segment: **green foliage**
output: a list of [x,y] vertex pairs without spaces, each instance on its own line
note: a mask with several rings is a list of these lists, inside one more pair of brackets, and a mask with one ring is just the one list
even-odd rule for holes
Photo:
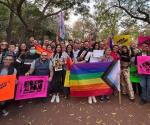
[[5,7],[1,5],[0,6],[0,39],[4,39],[6,35],[5,34],[5,33],[7,26],[9,15],[9,10]]
[[88,35],[95,31],[95,26],[92,21],[93,20],[90,20],[87,16],[83,16],[83,18],[79,19],[74,25],[72,30],[72,34],[73,38],[78,38],[83,39],[87,38]]
[[122,12],[118,11],[117,10],[113,8],[109,8],[108,5],[109,4],[105,1],[99,1],[95,6],[96,10],[94,18],[98,29],[98,31],[100,35],[100,39],[106,39],[107,37],[112,35],[113,34],[117,34],[118,32],[118,23]]
[[[12,12],[14,13],[14,18],[11,22],[13,23],[13,27],[12,31],[10,31],[12,35],[12,40],[14,38],[21,41],[25,39],[31,35],[38,36],[40,35],[41,37],[45,35],[46,33],[49,37],[53,38],[55,37],[58,31],[57,16],[58,13],[64,10],[67,16],[64,18],[67,19],[68,17],[68,15],[67,15],[70,9],[74,11],[78,12],[82,10],[81,8],[86,8],[86,6],[82,3],[90,1],[88,0],[79,0],[81,1],[75,0],[35,0],[31,1],[25,0],[11,0],[7,1],[3,0],[0,0],[0,5],[3,7],[7,8],[7,13],[9,17],[9,13]],[[3,30],[2,27],[0,33],[2,34],[2,38],[3,38],[8,35],[5,31],[7,26],[8,26],[8,22],[2,20],[2,22]],[[3,13],[5,12],[0,12],[4,16],[0,19],[4,19],[5,18],[4,15],[7,15]],[[7,16],[7,21],[9,20]],[[4,22],[5,24],[5,25],[3,24]],[[1,33],[3,32],[4,34]]]

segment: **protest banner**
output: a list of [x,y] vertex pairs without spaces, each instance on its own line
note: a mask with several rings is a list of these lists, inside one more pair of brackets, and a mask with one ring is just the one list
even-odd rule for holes
[[142,43],[146,43],[149,44],[150,47],[150,36],[139,36],[138,39],[138,43],[140,47],[142,44]]
[[117,45],[123,45],[130,46],[131,42],[131,36],[129,35],[122,35],[118,36],[114,36],[113,40],[114,38],[114,44]]
[[131,66],[130,69],[130,79],[132,83],[140,83],[140,79],[138,74],[137,67],[135,66]]
[[5,76],[0,76],[0,102],[3,101],[9,100],[14,98],[15,83],[16,79],[16,75],[7,75]]
[[137,57],[138,67],[138,73],[141,74],[150,74],[150,56],[139,56]]
[[19,100],[32,98],[45,97],[47,96],[48,82],[48,76],[20,76],[18,82],[17,90],[16,92],[16,96],[15,100]]
[[93,57],[99,58],[100,57],[104,56],[104,50],[93,50]]

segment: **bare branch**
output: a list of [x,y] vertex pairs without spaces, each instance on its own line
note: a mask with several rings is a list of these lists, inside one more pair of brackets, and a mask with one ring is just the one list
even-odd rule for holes
[[137,11],[142,14],[146,16],[144,17],[149,19],[149,14],[143,11],[139,8],[138,7]]
[[44,19],[54,15],[56,15],[60,13],[62,11],[68,10],[70,8],[74,6],[74,4],[71,4],[71,5],[63,8],[53,13],[48,14],[40,18],[40,19]]
[[[146,13],[142,11],[140,11],[140,9],[137,10],[139,13],[144,14],[146,17],[143,18],[143,17],[139,17],[139,16],[137,16],[131,13],[130,11],[126,9],[125,7],[121,6],[121,3],[120,0],[117,0],[118,1],[118,5],[114,5],[114,7],[116,7],[122,9],[123,10],[132,18],[134,18],[139,20],[141,20],[150,24],[150,19],[149,19],[149,15]],[[139,11],[140,11],[140,12]]]
[[49,0],[45,6],[44,7],[42,12],[45,13],[47,9],[51,2],[51,0]]
[[17,6],[17,14],[19,18],[26,28],[28,27],[27,23],[25,21],[22,16],[22,8],[21,10],[23,3],[27,0],[20,0]]

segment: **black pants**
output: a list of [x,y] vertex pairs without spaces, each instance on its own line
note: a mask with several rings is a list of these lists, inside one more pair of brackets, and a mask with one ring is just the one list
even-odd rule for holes
[[4,110],[7,106],[8,104],[8,102],[4,101],[6,102],[0,102],[0,111]]
[[134,93],[137,93],[137,91],[140,97],[141,94],[141,87],[139,83],[132,83],[132,85]]

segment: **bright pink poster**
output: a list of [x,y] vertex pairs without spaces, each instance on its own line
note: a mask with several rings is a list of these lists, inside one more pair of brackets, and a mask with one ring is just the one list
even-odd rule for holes
[[141,74],[150,74],[150,56],[138,56],[137,60],[138,62],[138,73]]
[[48,76],[21,76],[20,78],[19,76],[17,89],[16,93],[16,97],[15,100],[19,100],[32,98],[45,97],[47,96],[48,82]]
[[149,44],[150,47],[150,36],[139,36],[138,39],[139,45],[140,47],[143,42],[144,44],[144,42]]

